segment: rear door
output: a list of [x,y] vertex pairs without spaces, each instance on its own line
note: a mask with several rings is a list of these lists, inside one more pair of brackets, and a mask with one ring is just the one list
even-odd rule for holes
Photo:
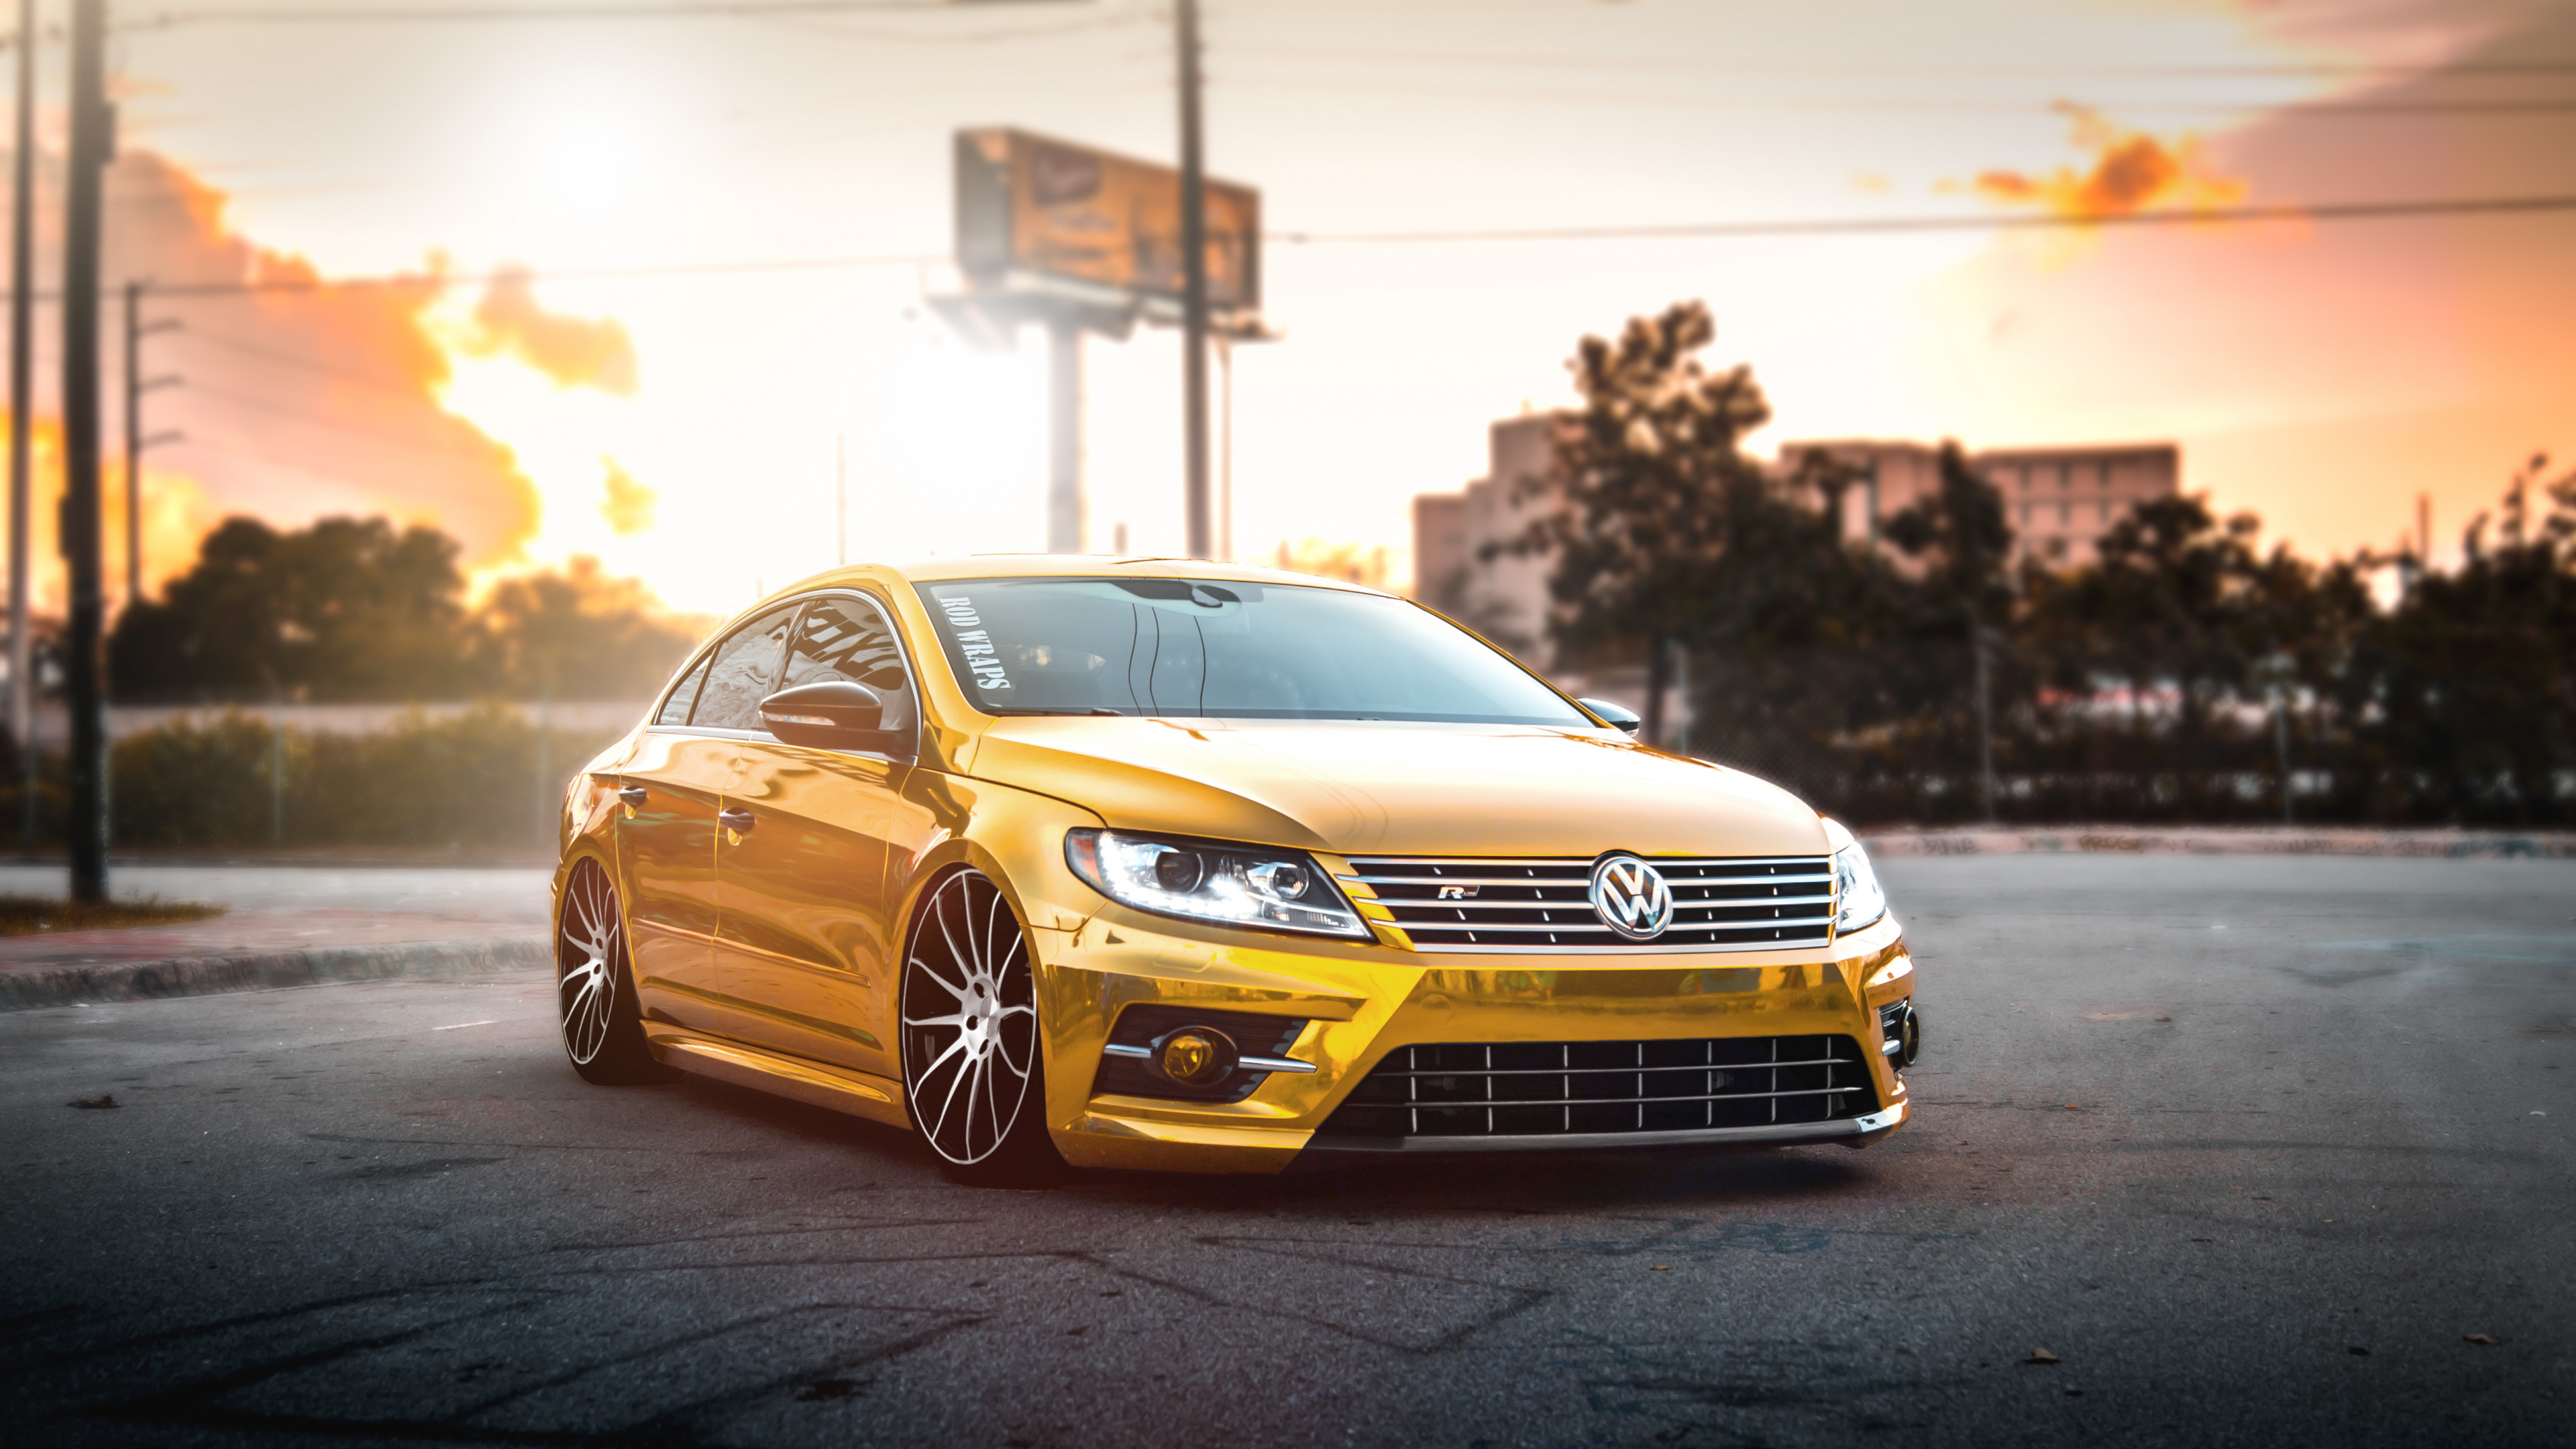
[[[912,749],[899,757],[790,745],[762,732],[744,741],[741,768],[724,801],[730,819],[749,819],[749,829],[727,833],[719,854],[718,891],[721,908],[718,948],[728,992],[749,1009],[744,1029],[756,1043],[790,1054],[892,1077],[897,1070],[888,1020],[897,991],[898,926],[886,895],[888,841],[901,819],[919,812],[900,797]],[[789,647],[781,688],[834,680],[852,680],[876,690],[886,703],[885,723],[917,742],[920,716],[915,682],[885,609],[861,592],[832,592],[809,599]]]
[[725,637],[674,689],[618,778],[625,809],[618,836],[629,896],[630,952],[645,1016],[716,1034],[737,1034],[739,1013],[727,1007],[714,946],[719,922],[717,867],[723,793],[740,769],[743,731],[729,723],[742,715],[745,697],[753,710],[775,680],[793,608],[771,611]]

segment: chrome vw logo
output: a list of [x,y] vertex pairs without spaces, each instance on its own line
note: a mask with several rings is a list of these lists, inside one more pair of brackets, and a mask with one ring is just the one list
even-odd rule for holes
[[1599,917],[1614,931],[1633,940],[1649,940],[1663,933],[1674,915],[1674,900],[1667,882],[1655,868],[1634,855],[1616,854],[1602,858],[1593,868],[1588,898]]

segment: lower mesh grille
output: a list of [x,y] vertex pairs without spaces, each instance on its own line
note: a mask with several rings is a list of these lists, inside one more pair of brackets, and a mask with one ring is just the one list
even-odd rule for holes
[[1417,1045],[1397,1049],[1377,1065],[1324,1124],[1319,1136],[1382,1138],[1650,1133],[1825,1122],[1864,1116],[1878,1108],[1863,1052],[1851,1036],[1822,1035],[1596,1042]]

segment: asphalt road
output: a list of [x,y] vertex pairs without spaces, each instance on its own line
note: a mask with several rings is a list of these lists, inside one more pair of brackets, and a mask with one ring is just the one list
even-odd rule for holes
[[[1530,1158],[1256,1181],[1104,1176],[1038,1194],[953,1188],[902,1135],[710,1083],[611,1090],[583,1086],[560,1060],[541,981],[370,984],[0,1016],[0,1418],[12,1443],[203,1444],[351,1441],[530,1444],[1449,1445],[2571,1444],[2576,1411],[2576,864],[2535,862],[2030,857],[1893,862],[1887,872],[1924,967],[1917,1123],[1879,1148]],[[118,1110],[65,1107],[110,1092]]]

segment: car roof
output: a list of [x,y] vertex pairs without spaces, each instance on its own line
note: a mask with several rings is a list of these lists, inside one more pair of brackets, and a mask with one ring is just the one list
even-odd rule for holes
[[959,557],[887,562],[829,570],[781,592],[797,592],[891,572],[912,583],[997,578],[1050,577],[1116,577],[1173,578],[1309,586],[1372,594],[1387,592],[1343,580],[1256,566],[1171,557],[1041,554],[984,554]]

